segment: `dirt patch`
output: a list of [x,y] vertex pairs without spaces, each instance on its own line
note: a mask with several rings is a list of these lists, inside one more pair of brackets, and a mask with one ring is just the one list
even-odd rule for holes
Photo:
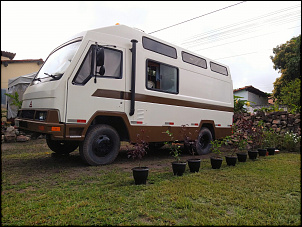
[[[79,153],[78,149],[70,154],[69,156],[61,157],[57,157],[48,147],[45,139],[38,139],[24,142],[20,142],[2,143],[1,146],[2,151],[8,152],[16,150],[20,150],[24,149],[25,144],[27,148],[24,152],[37,153],[44,153],[38,157],[34,157],[30,159],[26,160],[26,162],[34,162],[35,165],[39,164],[40,167],[43,168],[43,163],[55,162],[58,164],[74,168],[87,167],[81,159]],[[121,169],[125,171],[129,171],[140,164],[140,166],[147,166],[151,170],[160,171],[171,167],[166,163],[170,163],[175,160],[171,154],[169,149],[166,145],[159,149],[150,149],[147,153],[142,160],[133,160],[132,158],[128,158],[127,150],[127,146],[131,149],[131,145],[128,143],[122,142],[120,151],[118,156],[115,161],[111,164],[105,166],[104,168],[108,168],[112,169],[115,168]],[[213,154],[201,155],[192,155],[188,153],[184,152],[184,148],[180,158],[184,161],[191,158],[209,159]],[[16,160],[12,160],[12,162],[19,162]],[[6,160],[6,162],[11,162],[8,160]]]

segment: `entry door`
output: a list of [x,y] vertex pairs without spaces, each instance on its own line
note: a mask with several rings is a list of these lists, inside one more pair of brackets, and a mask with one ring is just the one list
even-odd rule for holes
[[[99,111],[109,112],[107,111],[120,112],[124,112],[125,103],[124,102],[125,82],[125,63],[124,65],[125,57],[125,49],[118,47],[115,48],[111,47],[104,47],[105,58],[104,62],[105,72],[103,76],[91,77],[91,72],[94,43],[91,42],[86,49],[79,62],[78,69],[74,72],[74,76],[69,79],[67,87],[66,123],[87,123],[94,114]],[[99,66],[95,71],[99,72]]]

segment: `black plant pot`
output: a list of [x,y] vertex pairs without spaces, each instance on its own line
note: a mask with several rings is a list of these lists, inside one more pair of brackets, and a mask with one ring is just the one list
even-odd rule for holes
[[235,166],[237,161],[237,157],[235,156],[225,156],[227,165],[230,166]]
[[265,149],[260,149],[259,147],[258,152],[259,156],[266,156],[266,154],[267,150]]
[[174,175],[181,176],[182,176],[185,171],[186,166],[186,162],[180,162],[174,161],[176,162],[172,162],[172,167]]
[[149,171],[148,167],[135,167],[133,168],[132,168],[134,180],[135,180],[135,184],[138,185],[142,184],[146,184],[146,181],[148,177],[148,173]]
[[247,157],[247,153],[235,153],[237,154],[238,162],[246,162]]
[[187,160],[190,171],[191,172],[198,172],[200,167],[201,161],[201,159],[196,158],[194,159],[189,159]]
[[252,150],[250,150],[248,151],[249,159],[254,160],[256,159],[258,155],[258,151]]
[[275,148],[270,148],[272,147],[268,148],[267,147],[268,155],[274,155],[275,153]]
[[211,165],[213,169],[220,169],[220,168],[222,164],[223,158],[217,157],[212,157],[210,158],[211,160]]

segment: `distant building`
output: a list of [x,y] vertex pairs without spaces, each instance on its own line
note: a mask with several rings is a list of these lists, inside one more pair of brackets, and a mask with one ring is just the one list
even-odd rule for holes
[[250,105],[250,107],[244,107],[246,108],[248,112],[255,112],[252,110],[257,109],[259,109],[263,107],[268,107],[272,104],[269,104],[268,100],[269,94],[266,93],[252,86],[244,86],[246,87],[235,89],[233,91],[234,95],[242,97],[241,100],[247,100],[251,102]]
[[41,59],[33,59],[17,60],[13,60],[16,54],[11,52],[1,51],[1,107],[2,107],[6,108],[6,97],[4,94],[6,91],[8,87],[8,81],[9,79],[32,73],[39,71],[40,67],[43,65],[44,61]]

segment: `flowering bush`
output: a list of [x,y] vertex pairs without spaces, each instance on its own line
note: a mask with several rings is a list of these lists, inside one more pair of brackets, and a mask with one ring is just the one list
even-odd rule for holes
[[282,146],[282,148],[288,151],[292,152],[296,152],[300,151],[301,143],[301,136],[298,136],[297,134],[290,132],[286,132],[283,137]]
[[266,129],[264,132],[264,143],[265,147],[278,148],[276,147],[280,146],[280,135],[277,133],[271,128],[270,129]]

